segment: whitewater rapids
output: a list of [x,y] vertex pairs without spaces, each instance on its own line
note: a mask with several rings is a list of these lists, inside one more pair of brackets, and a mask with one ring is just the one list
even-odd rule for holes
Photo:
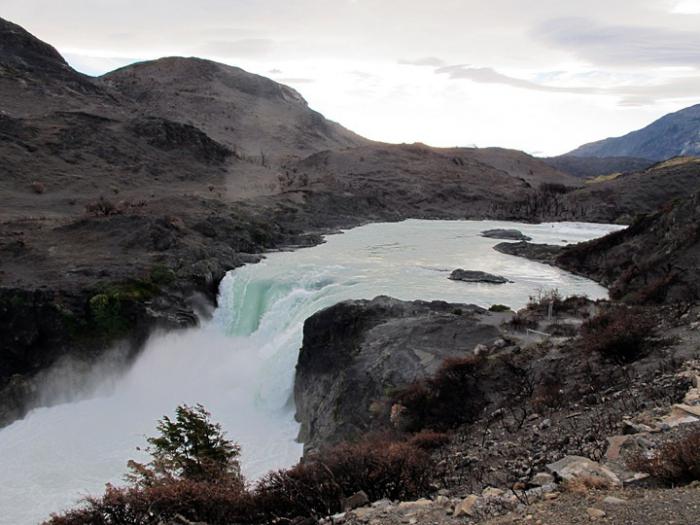
[[[243,446],[243,472],[251,480],[272,469],[290,466],[300,458],[303,447],[295,441],[298,430],[292,397],[293,377],[305,319],[317,311],[340,301],[387,295],[406,300],[417,299],[472,303],[487,307],[497,303],[520,309],[537,292],[557,288],[563,295],[582,294],[594,299],[607,297],[607,291],[596,283],[552,267],[497,252],[491,248],[500,241],[479,237],[481,231],[494,228],[516,228],[540,243],[565,244],[592,239],[616,230],[618,226],[571,223],[530,225],[490,221],[411,221],[368,225],[327,237],[326,243],[312,248],[269,254],[263,262],[233,270],[222,282],[218,307],[212,319],[191,330],[153,335],[129,371],[115,378],[104,373],[95,380],[104,385],[93,397],[32,411],[26,418],[0,430],[0,525],[34,524],[74,504],[82,495],[102,493],[105,482],[121,483],[128,458],[142,458],[136,448],[145,444],[145,436],[153,435],[157,420],[182,403],[203,403],[231,437]],[[459,267],[503,275],[514,283],[499,286],[448,281],[449,272]]]

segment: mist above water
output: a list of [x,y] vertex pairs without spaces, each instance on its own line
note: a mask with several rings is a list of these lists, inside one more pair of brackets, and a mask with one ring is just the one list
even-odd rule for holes
[[[480,231],[492,228],[518,228],[538,242],[558,244],[588,240],[620,228],[616,226],[570,223],[530,225],[489,221],[411,221],[369,225],[328,237],[325,244],[292,252],[271,253],[263,262],[231,271],[221,284],[219,307],[201,327],[178,332],[154,334],[133,366],[125,373],[110,362],[91,371],[91,398],[34,410],[26,418],[0,430],[0,525],[34,524],[75,503],[82,495],[102,493],[105,482],[121,483],[127,460],[140,457],[136,448],[145,444],[145,436],[153,434],[157,420],[182,403],[203,403],[232,438],[243,446],[243,471],[248,478],[255,478],[272,469],[290,466],[300,459],[303,447],[295,441],[298,430],[291,393],[304,320],[317,311],[340,301],[386,295],[402,299],[435,299],[488,306],[498,303],[520,308],[538,291],[557,288],[564,295],[583,294],[593,298],[607,297],[607,291],[599,285],[553,267],[498,253],[491,247],[501,241],[479,237]],[[515,283],[499,286],[448,281],[449,272],[458,267],[503,275]],[[54,373],[48,392],[55,400],[74,399],[72,368]]]

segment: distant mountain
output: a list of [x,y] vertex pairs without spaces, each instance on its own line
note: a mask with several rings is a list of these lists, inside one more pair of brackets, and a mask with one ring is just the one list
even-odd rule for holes
[[138,111],[166,119],[193,125],[240,155],[259,157],[266,156],[268,160],[281,160],[287,157],[303,157],[322,150],[343,148],[368,144],[368,140],[325,118],[319,113],[310,109],[302,96],[294,89],[261,76],[249,73],[239,68],[197,58],[170,57],[130,65],[100,77],[97,82],[105,88],[116,91],[129,103],[138,106]]
[[568,155],[578,157],[632,157],[659,161],[678,156],[700,156],[700,104],[699,104],[665,116],[642,129],[617,138],[610,138],[584,145],[569,153]]
[[563,156],[545,158],[541,159],[546,163],[561,172],[579,178],[591,178],[608,175],[639,171],[646,169],[656,162],[648,159],[628,157],[584,157],[569,155],[561,155]]

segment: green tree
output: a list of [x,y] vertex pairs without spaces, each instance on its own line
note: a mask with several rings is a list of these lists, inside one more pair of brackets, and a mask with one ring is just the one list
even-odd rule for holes
[[176,408],[174,420],[166,416],[159,421],[157,429],[161,435],[147,439],[149,445],[146,449],[153,459],[146,465],[131,460],[128,465],[131,472],[127,476],[128,480],[140,486],[150,486],[160,483],[181,480],[200,481],[244,485],[239,463],[240,451],[239,445],[227,439],[219,424],[210,422],[210,414],[201,404],[195,406],[181,405]]

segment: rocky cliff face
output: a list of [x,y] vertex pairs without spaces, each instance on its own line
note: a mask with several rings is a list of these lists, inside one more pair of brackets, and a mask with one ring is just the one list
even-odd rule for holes
[[591,277],[610,287],[613,298],[644,303],[686,301],[696,301],[700,296],[699,280],[700,274],[700,194],[696,193],[690,197],[675,201],[659,211],[639,218],[629,228],[589,242],[567,248],[556,258],[556,263],[565,269]]
[[392,393],[399,388],[434,374],[446,358],[470,355],[477,344],[491,344],[500,337],[493,315],[479,307],[438,302],[405,302],[385,297],[379,297],[371,301],[347,301],[319,312],[307,320],[304,327],[304,339],[296,371],[294,395],[297,409],[297,418],[301,423],[300,439],[307,450],[358,437],[370,431],[388,427]]

